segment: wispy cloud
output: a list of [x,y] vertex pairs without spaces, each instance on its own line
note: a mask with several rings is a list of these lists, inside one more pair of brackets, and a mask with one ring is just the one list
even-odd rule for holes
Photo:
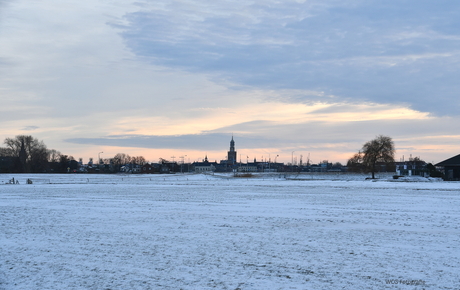
[[39,127],[37,126],[27,126],[22,129],[24,131],[33,131],[39,129]]

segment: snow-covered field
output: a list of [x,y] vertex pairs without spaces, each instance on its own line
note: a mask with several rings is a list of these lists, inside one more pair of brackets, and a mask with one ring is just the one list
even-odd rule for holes
[[[274,174],[256,178],[235,178],[219,175],[0,175],[0,289],[237,289],[460,289],[460,183],[419,180],[412,182],[387,180],[365,181],[363,176],[319,178],[313,175],[287,176]],[[19,181],[19,185],[5,184],[13,177]],[[29,177],[34,184],[24,184]]]

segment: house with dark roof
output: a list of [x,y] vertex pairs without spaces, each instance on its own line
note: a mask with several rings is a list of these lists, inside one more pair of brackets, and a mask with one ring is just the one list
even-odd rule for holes
[[214,172],[217,166],[217,162],[209,162],[206,154],[205,160],[204,158],[203,162],[194,162],[193,165],[196,173],[213,172]]
[[397,175],[410,176],[417,175],[415,176],[429,177],[431,173],[427,169],[427,163],[419,158],[411,158],[407,161],[402,161],[396,162],[394,163],[396,172]]
[[459,181],[460,179],[460,154],[445,160],[434,165],[437,167],[443,168],[440,170],[443,171],[445,176],[445,180],[454,181]]

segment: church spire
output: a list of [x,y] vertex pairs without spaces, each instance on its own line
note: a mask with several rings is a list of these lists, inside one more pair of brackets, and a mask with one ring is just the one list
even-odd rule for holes
[[231,152],[234,151],[235,142],[234,141],[233,136],[232,134],[232,138],[230,142],[230,150]]
[[232,138],[230,142],[230,150],[228,151],[227,160],[229,165],[232,165],[236,164],[237,158],[237,152],[235,150],[235,142],[232,133]]
[[22,138],[21,141],[21,148],[19,154],[19,159],[22,169],[21,167],[22,172],[27,172],[26,169],[26,164],[27,154],[26,152],[24,138]]

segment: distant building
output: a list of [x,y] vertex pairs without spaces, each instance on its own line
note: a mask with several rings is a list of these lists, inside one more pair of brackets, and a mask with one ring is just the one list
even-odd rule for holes
[[427,177],[429,176],[429,172],[426,167],[426,162],[418,158],[414,158],[413,160],[412,157],[409,161],[405,161],[395,162],[395,167],[397,176],[398,175],[411,176],[415,175],[418,176]]
[[155,173],[155,167],[151,164],[147,164],[149,163],[142,165],[140,169],[140,173],[147,174],[151,174]]
[[238,164],[237,159],[237,153],[235,149],[235,142],[232,135],[232,138],[230,142],[230,148],[228,152],[227,150],[227,158],[224,160],[220,160],[220,161],[216,166],[215,170],[213,171],[220,172],[229,172],[236,171],[237,165]]
[[120,172],[129,173],[141,173],[141,166],[137,164],[128,163],[130,164],[126,164],[120,168]]
[[160,166],[160,173],[175,173],[179,171],[180,171],[179,165],[174,160],[173,162],[163,159],[161,159]]
[[196,173],[210,172],[214,172],[217,166],[217,162],[209,162],[207,156],[206,156],[204,160],[201,162],[194,162],[193,165]]
[[228,165],[232,166],[236,164],[237,162],[237,151],[235,151],[235,143],[232,135],[232,139],[230,142],[230,149],[228,152],[227,157],[227,161]]
[[454,181],[459,181],[460,179],[460,154],[445,160],[439,163],[435,164],[436,167],[440,167],[442,172],[443,171],[445,176],[445,180]]
[[249,162],[245,164],[240,164],[237,171],[240,172],[258,172],[258,164],[256,162],[250,163]]

